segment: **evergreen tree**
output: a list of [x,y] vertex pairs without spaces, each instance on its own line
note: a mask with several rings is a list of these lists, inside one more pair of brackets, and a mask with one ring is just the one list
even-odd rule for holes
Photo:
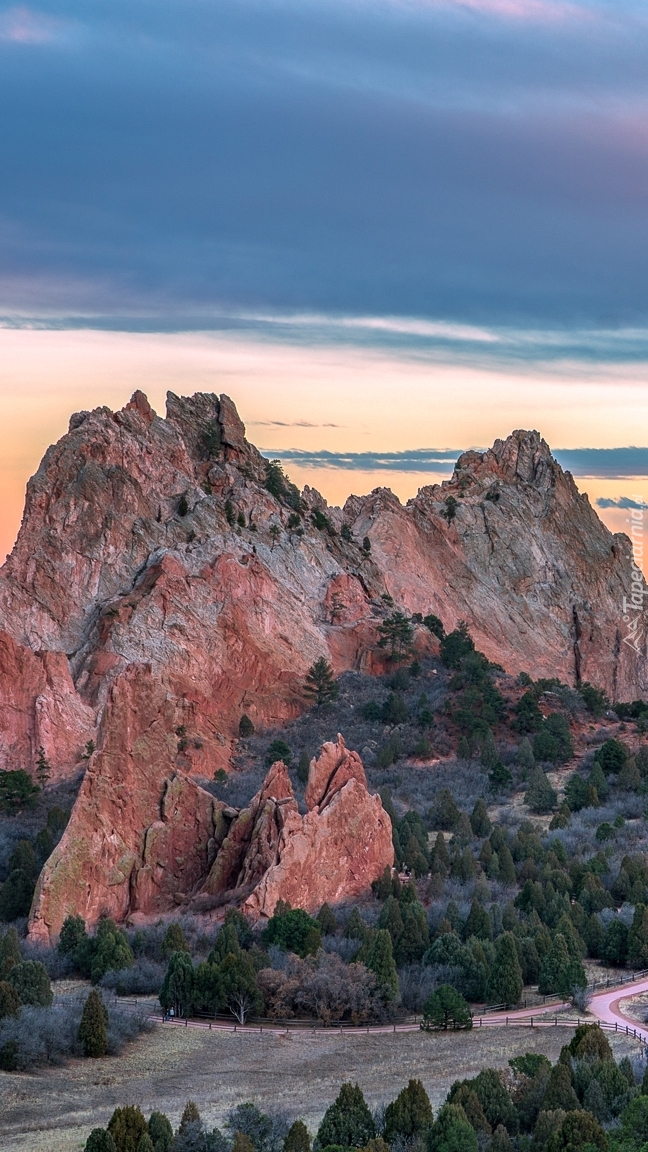
[[502,1123],[510,1133],[517,1132],[518,1119],[515,1107],[499,1075],[495,1070],[487,1068],[482,1070],[472,1082],[472,1088],[476,1093],[485,1115],[493,1131]]
[[529,737],[525,736],[518,747],[516,755],[516,762],[518,766],[522,771],[523,778],[526,778],[531,770],[535,767],[535,759]]
[[137,1152],[155,1152],[154,1146],[148,1132],[148,1131],[141,1135],[137,1148]]
[[174,1135],[172,1127],[166,1115],[158,1111],[152,1112],[148,1122],[148,1131],[153,1144],[154,1152],[172,1152]]
[[21,869],[13,869],[0,888],[0,920],[9,921],[28,916],[31,906],[34,890],[34,881]]
[[570,1068],[560,1062],[551,1069],[542,1107],[546,1110],[554,1110],[559,1108],[566,1112],[578,1109],[580,1104],[572,1085],[572,1076]]
[[239,723],[239,737],[243,739],[247,739],[253,735],[255,731],[255,727],[252,721],[248,715],[244,713],[241,717]]
[[401,1091],[396,1099],[387,1106],[385,1113],[384,1140],[391,1145],[398,1139],[409,1143],[413,1140],[424,1135],[433,1123],[433,1113],[429,1098],[420,1080],[410,1079],[407,1086]]
[[621,919],[617,918],[611,921],[604,933],[602,941],[599,945],[599,955],[603,963],[615,966],[622,966],[626,963],[628,948],[628,928]]
[[113,1139],[110,1133],[106,1129],[98,1128],[94,1128],[91,1132],[84,1146],[84,1152],[116,1152],[116,1147]]
[[262,934],[264,944],[275,944],[287,951],[293,952],[303,958],[307,955],[316,953],[321,945],[321,935],[318,923],[301,909],[279,910],[279,904]]
[[393,954],[392,942],[390,934],[386,929],[379,929],[369,951],[365,966],[375,974],[381,994],[386,1002],[396,1001],[399,993],[398,976]]
[[7,978],[16,990],[23,1005],[33,1005],[45,1007],[52,1006],[53,996],[50,980],[46,969],[40,961],[25,961],[15,965],[10,969]]
[[444,1104],[438,1114],[437,1119],[428,1133],[426,1140],[426,1152],[478,1152],[478,1146],[477,1135],[470,1124],[462,1107],[452,1104]]
[[232,1145],[232,1152],[256,1152],[253,1142],[249,1136],[237,1130],[234,1135],[234,1139]]
[[6,1017],[12,1016],[17,1017],[19,1014],[21,1006],[20,998],[14,986],[7,981],[0,980],[0,1021]]
[[393,663],[407,659],[413,649],[414,630],[410,621],[402,612],[397,611],[383,621],[377,628],[381,638],[378,642],[379,648],[388,649],[390,658]]
[[116,1152],[137,1152],[139,1142],[141,1137],[147,1130],[146,1122],[139,1106],[128,1105],[115,1110],[108,1124],[108,1130],[115,1144]]
[[492,829],[491,822],[489,818],[486,804],[484,799],[480,797],[475,804],[470,819],[472,830],[475,836],[481,838],[489,836]]
[[335,935],[337,928],[337,923],[334,915],[328,903],[326,901],[320,909],[316,917],[322,936],[331,935]]
[[10,926],[5,933],[4,936],[0,934],[0,979],[4,980],[12,967],[21,962],[21,957],[19,939],[16,927]]
[[36,774],[41,788],[44,788],[51,775],[51,766],[48,761],[43,747],[41,746],[38,750]]
[[490,940],[492,937],[492,930],[490,918],[485,908],[475,899],[471,903],[471,908],[466,921],[464,925],[462,935],[466,940],[473,936],[483,940]]
[[307,749],[303,749],[300,755],[297,770],[297,776],[299,781],[304,785],[308,783],[310,764],[310,759],[306,750]]
[[514,864],[510,850],[506,844],[503,844],[498,852],[499,866],[499,879],[501,883],[511,885],[516,883],[516,876]]
[[628,961],[637,968],[648,968],[648,907],[642,903],[638,903],[635,908],[632,924],[628,934]]
[[183,1111],[178,1131],[179,1134],[184,1133],[189,1125],[202,1122],[198,1107],[194,1101],[188,1101]]
[[171,955],[159,996],[161,1006],[165,1009],[173,1008],[176,1015],[181,1017],[190,1013],[193,1001],[194,983],[194,971],[191,957],[184,952],[176,952]]
[[308,1131],[303,1121],[297,1120],[292,1124],[284,1141],[283,1152],[311,1152],[311,1143]]
[[472,1019],[469,1007],[463,996],[451,985],[444,984],[429,996],[425,1003],[423,1011],[424,1019],[422,1027],[427,1030],[468,1029],[472,1028]]
[[557,806],[557,794],[552,787],[546,774],[541,767],[537,766],[530,770],[528,784],[524,800],[532,812],[541,814],[550,812]]
[[385,929],[390,933],[393,949],[396,949],[403,932],[403,921],[398,900],[392,895],[385,901],[379,917],[377,925],[379,929]]
[[376,1135],[374,1122],[361,1090],[358,1084],[344,1083],[336,1100],[326,1111],[317,1133],[317,1144],[321,1149],[329,1145],[339,1145],[346,1147],[362,1148]]
[[522,973],[518,959],[515,938],[511,932],[505,932],[497,939],[495,955],[487,985],[487,997],[491,1003],[502,1003],[508,1006],[513,1006],[519,1002],[523,986]]
[[83,1047],[85,1057],[97,1058],[105,1055],[107,1051],[107,1036],[108,1014],[100,993],[97,989],[92,989],[87,998],[84,1007],[78,1031],[78,1038]]
[[80,943],[87,938],[85,923],[83,919],[80,915],[69,915],[64,921],[61,930],[57,946],[59,952],[65,955],[72,954]]
[[306,676],[306,683],[303,690],[305,695],[314,701],[315,705],[318,709],[323,705],[331,702],[338,698],[339,689],[335,681],[333,669],[323,655],[311,666]]
[[344,937],[348,939],[353,939],[361,941],[365,940],[367,933],[367,925],[361,915],[357,907],[354,907],[345,925],[343,932]]
[[263,1006],[263,999],[257,981],[256,974],[252,960],[248,953],[241,951],[237,957],[229,953],[221,965],[221,971],[223,995],[227,1007],[242,1025],[249,1015],[259,1013]]
[[166,958],[170,956],[173,952],[190,952],[190,948],[180,925],[176,920],[169,924],[162,943],[162,955]]
[[550,1138],[547,1145],[547,1152],[577,1152],[581,1149],[586,1149],[590,1152],[595,1148],[600,1152],[607,1152],[608,1140],[606,1133],[596,1118],[586,1111],[578,1109],[569,1112],[561,1126]]

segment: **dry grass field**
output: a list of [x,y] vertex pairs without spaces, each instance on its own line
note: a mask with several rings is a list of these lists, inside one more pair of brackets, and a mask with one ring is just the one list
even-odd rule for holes
[[[561,1047],[573,1034],[567,1029],[496,1028],[468,1033],[427,1035],[422,1033],[343,1035],[323,1032],[280,1035],[238,1034],[161,1026],[131,1044],[119,1058],[71,1061],[67,1066],[28,1074],[0,1074],[0,1147],[3,1152],[80,1152],[91,1128],[105,1125],[116,1105],[138,1103],[147,1116],[154,1109],[164,1110],[176,1126],[187,1098],[195,1100],[209,1126],[219,1123],[230,1108],[249,1099],[263,1108],[284,1107],[293,1118],[303,1117],[312,1132],[344,1080],[358,1080],[372,1109],[392,1099],[411,1077],[421,1078],[436,1109],[456,1078],[474,1076],[485,1066],[504,1067],[509,1057],[536,1050],[556,1061]],[[616,1057],[637,1049],[620,1038],[613,1038]]]

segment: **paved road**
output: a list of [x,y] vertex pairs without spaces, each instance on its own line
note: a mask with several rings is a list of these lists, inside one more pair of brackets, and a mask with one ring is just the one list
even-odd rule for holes
[[[641,1027],[635,1020],[621,1012],[620,1003],[631,996],[648,991],[648,976],[644,978],[597,993],[592,997],[587,1014],[582,1019],[596,1019],[625,1032],[627,1026],[636,1034],[637,1039],[648,1045],[648,1030]],[[553,1026],[561,1023],[560,1014],[572,1007],[568,1001],[551,1005],[493,1013],[475,1019],[475,1027],[492,1027],[518,1024],[533,1026]],[[298,1029],[279,1025],[240,1025],[229,1021],[176,1020],[166,1022],[175,1027],[189,1027],[218,1030],[288,1035],[295,1030],[310,1031],[307,1027]],[[420,1026],[417,1022],[385,1025],[368,1025],[365,1030],[357,1027],[341,1027],[327,1030],[359,1035],[364,1032],[389,1034],[419,1031]],[[571,1017],[563,1023],[573,1026],[574,1021]]]

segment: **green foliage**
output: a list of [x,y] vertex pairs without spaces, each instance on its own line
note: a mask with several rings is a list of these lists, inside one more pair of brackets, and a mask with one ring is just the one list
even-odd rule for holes
[[367,557],[371,552],[371,542],[369,537],[366,535],[363,539],[362,546],[361,545],[362,550]]
[[614,1061],[614,1056],[607,1037],[598,1024],[582,1024],[577,1027],[568,1047],[571,1055],[575,1060],[594,1059],[601,1061]]
[[38,786],[34,784],[28,773],[21,769],[0,772],[0,812],[12,815],[25,809],[33,807],[40,790]]
[[470,819],[472,830],[475,836],[481,838],[486,837],[490,834],[492,827],[491,822],[489,818],[486,804],[484,798],[479,798],[475,804]]
[[496,943],[496,950],[487,985],[487,997],[491,1003],[502,1003],[508,1006],[513,1006],[519,1002],[523,986],[522,973],[518,959],[515,938],[511,932],[504,932],[498,939]]
[[353,538],[351,530],[349,525],[345,521],[341,528],[341,535],[342,539],[346,542],[352,542]]
[[343,933],[344,938],[357,940],[361,942],[366,939],[368,928],[357,907],[354,907],[345,925]]
[[36,772],[41,788],[44,788],[51,775],[51,766],[47,759],[44,748],[41,745],[38,750]]
[[193,1003],[194,993],[194,971],[191,957],[184,952],[176,952],[171,955],[159,996],[161,1006],[165,1009],[173,1008],[176,1016],[182,1017],[189,1014]]
[[391,692],[383,704],[380,717],[385,724],[396,725],[406,722],[409,714],[406,702],[400,694]]
[[308,1131],[303,1121],[297,1120],[291,1126],[284,1141],[283,1152],[311,1152],[311,1143]]
[[383,621],[377,628],[381,638],[378,642],[378,647],[388,650],[390,658],[393,663],[404,660],[412,653],[414,634],[413,627],[408,617],[398,610]]
[[323,936],[328,935],[334,935],[337,930],[337,922],[329,904],[326,901],[321,907],[316,917],[316,920]]
[[478,1152],[477,1136],[473,1128],[470,1124],[462,1107],[452,1104],[446,1104],[440,1109],[436,1121],[428,1132],[426,1140],[426,1152]]
[[457,500],[454,496],[450,495],[445,498],[444,507],[439,514],[450,524],[456,517],[456,511],[458,504]]
[[172,1152],[173,1142],[174,1136],[172,1127],[166,1115],[158,1111],[154,1111],[149,1118],[148,1125],[148,1130],[153,1146],[155,1152]]
[[376,766],[379,768],[385,768],[390,766],[402,757],[404,753],[404,748],[401,736],[398,732],[392,732],[385,743],[379,750],[376,760]]
[[544,958],[541,966],[539,984],[539,991],[541,995],[556,993],[565,996],[571,995],[575,987],[585,987],[587,982],[580,959],[570,955],[568,944],[562,932],[556,932],[553,937],[550,949]]
[[580,694],[589,713],[596,718],[600,718],[609,707],[609,700],[603,691],[595,687],[588,682],[583,682],[579,687]]
[[543,814],[551,811],[557,806],[557,794],[551,785],[545,772],[537,765],[529,774],[529,780],[525,796],[525,802],[532,812]]
[[422,1028],[429,1030],[468,1029],[472,1028],[472,1018],[468,1004],[462,995],[452,986],[444,984],[429,996],[425,1003],[423,1011],[424,1017]]
[[49,977],[47,971],[41,962],[28,960],[14,965],[9,972],[7,978],[17,992],[23,1005],[36,1005],[48,1008],[54,1000]]
[[108,1014],[100,993],[97,989],[92,989],[87,998],[84,1007],[79,1027],[78,1037],[86,1057],[97,1058],[105,1055],[107,1051],[107,1036]]
[[542,727],[543,721],[543,715],[538,705],[536,694],[532,691],[526,691],[515,706],[514,710],[516,717],[511,726],[521,733],[533,733],[537,731]]
[[318,923],[314,920],[302,909],[289,909],[285,911],[275,912],[263,932],[262,937],[263,943],[267,945],[274,944],[288,952],[292,952],[302,957],[311,954],[315,954],[321,945],[321,933]]
[[648,908],[644,903],[640,903],[635,906],[633,921],[628,933],[628,961],[637,968],[648,968]]
[[108,1124],[108,1130],[115,1144],[116,1152],[137,1152],[138,1146],[141,1136],[148,1132],[145,1119],[139,1107],[132,1105],[128,1105],[122,1108],[116,1108]]
[[110,1133],[106,1129],[98,1128],[94,1128],[91,1132],[84,1146],[84,1152],[116,1152],[116,1146]]
[[578,1109],[579,1105],[578,1098],[572,1086],[572,1075],[571,1070],[566,1064],[559,1062],[551,1070],[542,1106],[547,1110],[553,1110],[560,1109],[566,1112]]
[[243,739],[251,737],[255,731],[255,727],[252,721],[248,715],[244,713],[241,717],[239,723],[239,737]]
[[178,516],[183,518],[188,514],[189,510],[189,506],[188,501],[186,495],[182,494],[179,499],[177,506],[177,512]]
[[608,739],[597,751],[595,755],[595,759],[601,766],[606,775],[620,772],[629,754],[626,746],[621,742],[615,739]]
[[561,764],[566,762],[573,757],[574,751],[568,721],[559,713],[552,713],[543,723],[541,727],[534,737],[533,746],[533,752],[536,760]]
[[445,636],[445,631],[444,626],[440,618],[434,614],[431,613],[423,617],[422,623],[428,630],[440,640],[443,640]]
[[522,1074],[529,1078],[536,1076],[544,1068],[548,1073],[551,1068],[551,1063],[545,1055],[537,1053],[527,1053],[523,1055],[515,1058],[509,1059],[508,1064],[514,1071]]
[[440,645],[440,652],[441,660],[447,668],[459,669],[462,659],[474,651],[475,647],[466,622],[461,621],[456,629],[442,638]]
[[494,1131],[499,1124],[503,1124],[507,1131],[514,1133],[518,1126],[518,1120],[514,1106],[502,1081],[496,1071],[487,1068],[482,1070],[474,1080],[470,1083],[477,1096],[487,1120]]
[[284,740],[277,738],[268,747],[265,758],[267,767],[280,760],[289,768],[292,759],[292,752],[289,746]]
[[459,821],[460,813],[450,789],[444,788],[437,795],[433,805],[429,812],[429,820],[434,827],[444,830],[451,831]]
[[305,785],[308,781],[310,765],[310,759],[307,750],[303,749],[300,755],[297,768],[297,777],[300,782]]
[[101,919],[94,937],[84,937],[77,946],[73,954],[74,961],[84,976],[89,976],[94,984],[99,983],[107,971],[131,967],[134,961],[134,956],[124,932],[109,918]]
[[232,501],[228,498],[225,502],[224,509],[227,521],[230,527],[234,526],[236,522],[236,513]]
[[5,979],[8,973],[13,966],[21,962],[21,955],[18,934],[14,926],[8,928],[4,934],[0,933],[0,979]]
[[179,923],[175,921],[169,924],[162,943],[162,954],[165,958],[178,951],[185,952],[190,952],[190,948],[185,936]]
[[591,1152],[607,1152],[608,1144],[608,1139],[604,1130],[594,1116],[586,1111],[575,1109],[566,1116],[560,1128],[550,1138],[547,1144],[547,1152],[576,1152],[581,1149]]
[[392,940],[389,931],[385,929],[379,929],[367,956],[366,967],[376,975],[380,991],[386,1002],[392,1002],[398,998],[399,989],[397,972],[393,954]]
[[433,1113],[429,1098],[420,1080],[410,1079],[407,1086],[399,1093],[398,1097],[387,1106],[385,1113],[384,1140],[391,1145],[398,1139],[409,1143],[413,1140],[424,1135],[433,1123]]
[[622,967],[627,960],[628,946],[628,929],[625,923],[617,918],[608,925],[599,948],[599,955],[604,964]]
[[302,506],[299,492],[297,488],[286,476],[279,460],[266,461],[266,476],[265,487],[277,500],[291,508],[296,512],[300,511]]
[[336,1100],[326,1111],[317,1133],[317,1146],[322,1149],[330,1145],[340,1145],[345,1147],[362,1148],[376,1135],[374,1122],[361,1090],[358,1084],[344,1083]]
[[20,998],[17,990],[8,980],[0,980],[0,1020],[8,1016],[17,1016],[20,1010],[21,1004]]
[[34,891],[34,880],[20,868],[12,870],[0,890],[0,920],[9,922],[29,914]]
[[333,669],[323,655],[310,667],[306,677],[306,682],[303,690],[305,695],[315,703],[318,708],[337,699],[339,690],[335,680]]

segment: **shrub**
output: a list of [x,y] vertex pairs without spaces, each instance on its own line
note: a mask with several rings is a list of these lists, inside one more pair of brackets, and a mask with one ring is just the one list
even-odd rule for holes
[[116,1152],[116,1147],[111,1135],[106,1129],[96,1128],[91,1131],[84,1148],[84,1152]]
[[292,753],[290,747],[284,740],[277,738],[268,747],[265,758],[268,768],[275,762],[280,760],[289,767],[292,760]]
[[433,1113],[429,1098],[420,1080],[410,1079],[407,1086],[400,1092],[396,1099],[387,1106],[385,1113],[385,1123],[383,1135],[385,1142],[391,1145],[398,1139],[409,1143],[413,1140],[424,1135],[433,1122]]
[[441,659],[445,666],[451,668],[459,668],[463,658],[473,652],[475,647],[468,630],[468,625],[462,621],[454,631],[444,636],[440,643],[440,651]]
[[608,739],[597,751],[595,755],[595,760],[600,763],[605,774],[619,773],[628,757],[628,750],[623,743],[615,739]]
[[434,614],[431,613],[423,617],[422,623],[428,630],[440,640],[443,640],[445,636],[445,631],[444,626],[440,618]]
[[0,919],[7,922],[29,915],[34,890],[34,881],[21,869],[14,869],[0,888]]
[[113,1139],[117,1152],[137,1152],[139,1142],[141,1137],[148,1132],[146,1121],[139,1107],[132,1105],[128,1105],[115,1110],[108,1124],[108,1130]]
[[381,718],[384,723],[395,726],[406,722],[409,714],[406,702],[400,694],[391,692],[388,696],[381,709]]
[[40,791],[39,787],[34,784],[29,774],[22,769],[0,772],[0,811],[11,815],[33,806]]
[[544,771],[539,767],[535,767],[530,773],[528,786],[525,795],[525,802],[532,811],[540,814],[549,812],[557,806],[557,794],[551,785]]

